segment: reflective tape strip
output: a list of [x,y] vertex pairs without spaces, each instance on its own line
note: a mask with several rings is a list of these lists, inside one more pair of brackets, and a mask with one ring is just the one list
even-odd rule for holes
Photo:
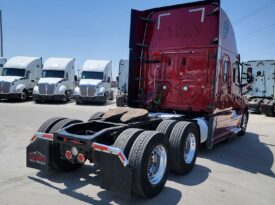
[[102,144],[97,143],[93,143],[91,146],[94,150],[103,152],[112,154],[117,155],[124,166],[127,166],[129,162],[128,161],[126,157],[122,151],[121,149],[110,146],[109,146]]
[[34,135],[38,138],[44,139],[52,141],[53,139],[53,134],[45,133],[38,132]]

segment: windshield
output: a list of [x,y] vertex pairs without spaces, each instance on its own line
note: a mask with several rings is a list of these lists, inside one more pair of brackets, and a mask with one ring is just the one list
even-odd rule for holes
[[25,69],[9,68],[4,68],[2,72],[2,76],[17,76],[24,77],[25,75]]
[[42,75],[43,78],[64,78],[64,71],[54,70],[43,70]]
[[83,71],[81,77],[81,79],[94,79],[103,80],[103,72],[97,72],[87,71]]

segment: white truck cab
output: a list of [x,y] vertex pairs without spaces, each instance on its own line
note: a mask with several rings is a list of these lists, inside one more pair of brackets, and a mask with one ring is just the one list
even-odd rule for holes
[[7,58],[1,57],[0,58],[0,74],[1,76],[3,67],[7,60],[5,59]]
[[265,114],[269,116],[275,116],[275,60],[254,60],[252,61],[248,61],[243,63],[243,71],[242,76],[244,80],[247,84],[247,86],[243,88],[244,93],[245,92],[248,99],[249,106],[249,110],[253,112]]
[[119,63],[119,70],[117,82],[118,82],[118,89],[116,97],[116,105],[119,107],[127,105],[128,88],[128,84],[129,66],[129,60],[127,60],[121,59]]
[[65,102],[69,101],[72,97],[73,91],[75,87],[76,82],[75,69],[75,59],[71,58],[49,58],[45,61],[42,72],[42,76],[39,81],[37,86],[35,86],[34,91],[33,97],[36,102],[47,101],[61,101]]
[[78,104],[85,102],[95,102],[106,103],[107,100],[112,100],[113,98],[113,92],[111,89],[112,67],[112,62],[109,60],[87,60],[84,64],[83,66],[79,84],[75,89],[74,93],[74,97],[76,101],[77,105]]
[[19,99],[25,102],[29,97],[33,95],[33,89],[41,76],[42,64],[42,58],[38,57],[32,57],[19,56],[9,59],[4,65],[1,73],[0,80],[0,99]]

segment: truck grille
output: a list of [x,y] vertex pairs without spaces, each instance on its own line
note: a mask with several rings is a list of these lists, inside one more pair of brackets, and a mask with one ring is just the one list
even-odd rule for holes
[[93,97],[95,94],[96,90],[96,86],[92,85],[80,85],[80,92],[81,96],[86,96]]
[[1,81],[0,84],[0,93],[9,93],[11,83],[9,82]]
[[42,95],[52,95],[54,94],[55,84],[41,83],[38,85],[39,91],[39,93]]

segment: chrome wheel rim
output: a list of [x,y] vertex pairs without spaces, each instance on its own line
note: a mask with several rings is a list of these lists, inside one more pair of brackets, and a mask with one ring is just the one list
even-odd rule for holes
[[190,164],[193,160],[196,150],[196,139],[194,134],[193,133],[189,133],[187,137],[185,142],[184,153],[184,160],[186,164]]
[[166,150],[162,145],[158,145],[158,146],[154,148],[150,155],[150,156],[147,168],[147,175],[150,182],[150,183],[154,185],[159,183],[162,179],[165,173],[166,168],[167,164],[167,155]]
[[22,101],[26,100],[26,94],[27,93],[23,92],[21,94],[21,100],[24,100]]

